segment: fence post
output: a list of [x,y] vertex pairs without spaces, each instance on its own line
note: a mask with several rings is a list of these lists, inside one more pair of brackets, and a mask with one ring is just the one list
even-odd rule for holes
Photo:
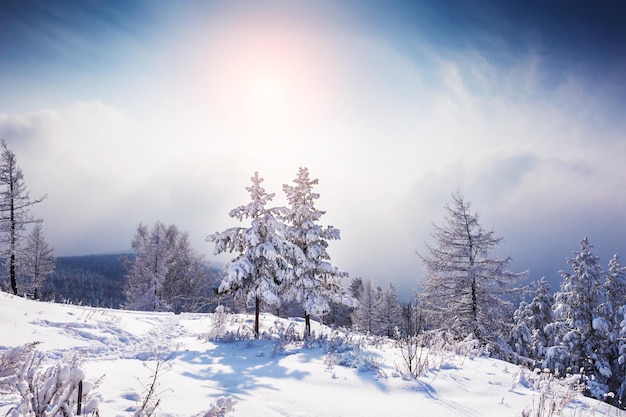
[[83,386],[83,382],[81,379],[78,384],[78,389],[77,408],[77,416],[80,416],[82,413],[82,396]]

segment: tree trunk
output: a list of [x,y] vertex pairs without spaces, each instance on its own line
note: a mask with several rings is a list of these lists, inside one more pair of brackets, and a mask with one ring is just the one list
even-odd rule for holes
[[481,337],[479,328],[478,311],[478,305],[477,290],[476,285],[477,287],[476,279],[472,277],[471,290],[471,311],[472,317],[471,317],[474,336],[480,340]]
[[11,171],[11,180],[9,185],[10,193],[10,211],[9,215],[10,221],[10,251],[11,249],[10,258],[10,262],[9,271],[12,290],[15,296],[18,294],[17,284],[16,277],[16,250],[17,242],[16,235],[17,231],[15,214],[14,183],[13,178],[13,174]]
[[259,337],[259,319],[260,301],[258,296],[256,296],[255,299],[255,322],[254,326],[255,338],[258,339]]
[[305,314],[305,325],[304,338],[307,339],[310,337],[311,333],[311,327],[310,318],[310,314],[306,313]]
[[9,270],[11,286],[14,295],[17,295],[18,293],[16,278],[16,270],[15,266],[16,262],[15,258],[15,254],[12,253],[10,256],[10,265]]

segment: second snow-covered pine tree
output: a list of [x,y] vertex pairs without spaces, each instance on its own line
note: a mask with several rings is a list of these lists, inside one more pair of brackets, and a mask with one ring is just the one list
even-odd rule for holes
[[300,168],[297,178],[293,180],[294,185],[282,185],[290,207],[282,210],[280,218],[285,222],[284,233],[285,239],[292,244],[286,251],[291,268],[283,285],[284,289],[282,293],[286,300],[295,301],[303,307],[305,318],[305,336],[310,335],[310,315],[320,317],[329,311],[331,301],[347,303],[351,305],[350,298],[343,295],[341,280],[346,274],[330,263],[330,257],[327,251],[328,241],[341,239],[339,230],[331,226],[323,227],[317,223],[325,212],[315,208],[315,202],[320,196],[312,190],[318,183],[318,179],[311,179],[307,168]]

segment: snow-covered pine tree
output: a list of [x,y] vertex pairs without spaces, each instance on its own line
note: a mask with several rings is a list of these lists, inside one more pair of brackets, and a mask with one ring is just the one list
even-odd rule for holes
[[303,307],[305,319],[305,337],[310,336],[310,316],[320,317],[329,312],[331,301],[342,302],[349,306],[353,306],[352,298],[344,295],[340,279],[348,275],[330,263],[330,257],[327,251],[328,241],[340,239],[340,231],[332,226],[323,227],[317,223],[325,212],[315,208],[315,202],[320,196],[312,190],[318,183],[318,179],[310,179],[308,168],[300,168],[297,176],[293,181],[294,185],[283,184],[283,190],[286,195],[289,206],[281,211],[280,218],[285,224],[283,232],[285,239],[292,245],[286,246],[287,260],[291,266],[283,284],[282,296],[288,301],[295,301]]
[[135,254],[134,258],[130,263],[126,278],[125,294],[126,298],[126,308],[136,310],[169,311],[171,307],[163,292],[165,282],[174,263],[177,240],[179,235],[178,230],[174,225],[169,226],[157,221],[151,229],[146,225],[140,224],[132,241],[132,248]]
[[53,248],[49,246],[44,237],[42,230],[41,223],[36,223],[26,240],[24,249],[20,253],[20,263],[22,267],[22,271],[20,275],[24,278],[24,286],[25,292],[32,294],[36,300],[41,296],[40,291],[44,284],[46,277],[54,271],[56,264],[56,258]]
[[532,350],[533,359],[543,359],[546,348],[550,345],[551,341],[545,330],[546,326],[553,321],[553,296],[549,284],[543,276],[538,285],[533,299],[529,305],[529,310],[531,314],[529,318],[529,325],[532,330],[532,339],[533,343]]
[[431,234],[435,241],[435,246],[427,246],[427,254],[419,255],[426,269],[421,297],[422,307],[431,314],[432,325],[438,328],[448,329],[457,337],[462,339],[472,335],[482,343],[500,346],[509,334],[514,308],[503,296],[512,290],[511,285],[523,277],[526,273],[513,273],[508,270],[511,257],[501,259],[492,254],[503,239],[490,231],[485,231],[479,223],[477,214],[470,213],[470,205],[459,192],[452,195],[452,201],[446,207],[446,214],[443,226],[435,226]]
[[536,361],[541,361],[545,354],[545,350],[550,344],[549,338],[545,331],[545,327],[552,322],[552,296],[549,285],[544,276],[536,285],[536,289],[531,303],[521,302],[514,315],[514,325],[512,331],[511,346],[514,352],[526,358]]
[[573,268],[573,274],[561,270],[562,282],[560,291],[556,293],[553,307],[554,313],[554,323],[547,328],[554,327],[556,352],[568,352],[566,356],[560,353],[557,358],[553,355],[547,355],[545,365],[550,368],[561,372],[581,373],[587,377],[590,383],[593,377],[594,387],[587,385],[594,397],[598,390],[606,392],[607,387],[603,387],[610,376],[611,370],[602,349],[602,334],[605,329],[603,320],[599,313],[599,308],[604,296],[603,291],[604,274],[599,263],[599,258],[591,252],[592,246],[585,237],[580,243],[581,252],[574,252],[574,258],[567,258],[567,263]]
[[626,406],[626,304],[620,308],[620,313],[624,318],[620,324],[619,332],[618,353],[619,355],[618,360],[619,370],[618,374],[623,376],[619,386],[617,389],[615,401],[618,403],[620,408],[624,409]]
[[349,287],[349,291],[352,297],[356,299],[358,299],[359,298],[364,287],[363,280],[361,277],[357,277],[352,279],[350,284]]
[[265,207],[273,199],[274,193],[268,194],[261,185],[263,181],[256,172],[251,179],[253,186],[245,188],[251,195],[251,202],[231,210],[229,216],[239,220],[250,219],[250,226],[246,228],[242,227],[235,227],[207,236],[206,240],[215,244],[214,253],[234,252],[238,255],[226,264],[226,273],[219,287],[218,292],[233,292],[237,296],[244,296],[249,304],[255,304],[255,335],[259,337],[259,315],[261,302],[276,306],[280,306],[279,287],[289,266],[284,257],[287,244],[281,233],[282,225],[277,218],[279,209]]
[[606,400],[614,405],[622,408],[626,407],[626,385],[624,381],[626,377],[626,363],[620,359],[622,352],[626,353],[625,341],[622,332],[622,324],[625,318],[623,308],[626,303],[626,268],[621,266],[619,257],[616,253],[609,262],[604,286],[605,290],[605,302],[599,306],[599,315],[604,321],[602,326],[596,326],[603,337],[604,343],[602,347],[611,369],[611,375],[608,379],[609,391],[618,394]]
[[534,359],[533,344],[533,333],[530,325],[530,321],[532,314],[528,303],[523,300],[515,311],[513,317],[513,326],[511,330],[511,339],[510,344],[513,351],[520,356],[519,360],[526,361],[530,359]]
[[21,245],[24,238],[22,234],[26,225],[42,221],[33,217],[30,211],[34,205],[44,200],[46,196],[32,200],[26,187],[21,169],[17,164],[16,156],[8,147],[6,141],[2,140],[1,144],[3,149],[0,155],[0,257],[4,257],[12,292],[17,296],[18,288],[17,278],[19,274],[18,268]]

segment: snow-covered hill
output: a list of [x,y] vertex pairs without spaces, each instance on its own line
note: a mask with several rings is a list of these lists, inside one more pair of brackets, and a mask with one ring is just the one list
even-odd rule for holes
[[[303,347],[301,342],[282,344],[275,340],[220,342],[206,338],[214,329],[214,315],[135,312],[46,303],[27,300],[0,292],[0,352],[33,341],[42,341],[38,348],[47,354],[51,363],[59,359],[69,350],[83,350],[85,359],[83,368],[89,381],[104,377],[97,390],[101,397],[100,416],[132,416],[149,383],[158,357],[166,365],[158,380],[158,391],[161,401],[156,416],[191,416],[206,410],[221,396],[233,396],[237,403],[231,416],[262,417],[293,416],[341,416],[346,417],[387,416],[479,416],[492,417],[521,416],[523,410],[538,410],[540,399],[539,385],[529,372],[523,372],[515,365],[481,356],[432,353],[427,373],[418,378],[403,377],[404,363],[399,350],[389,341],[368,342],[357,336],[332,336],[331,330],[318,326],[313,330],[338,344],[356,348],[347,352],[337,349],[329,353],[328,344],[318,343]],[[564,416],[626,415],[611,407],[579,396],[564,411]],[[291,323],[301,327],[300,320],[280,321],[270,315],[264,315],[262,329],[286,327]],[[0,395],[0,415],[5,416],[18,399],[10,395]],[[252,317],[230,317],[232,324],[248,326]]]

